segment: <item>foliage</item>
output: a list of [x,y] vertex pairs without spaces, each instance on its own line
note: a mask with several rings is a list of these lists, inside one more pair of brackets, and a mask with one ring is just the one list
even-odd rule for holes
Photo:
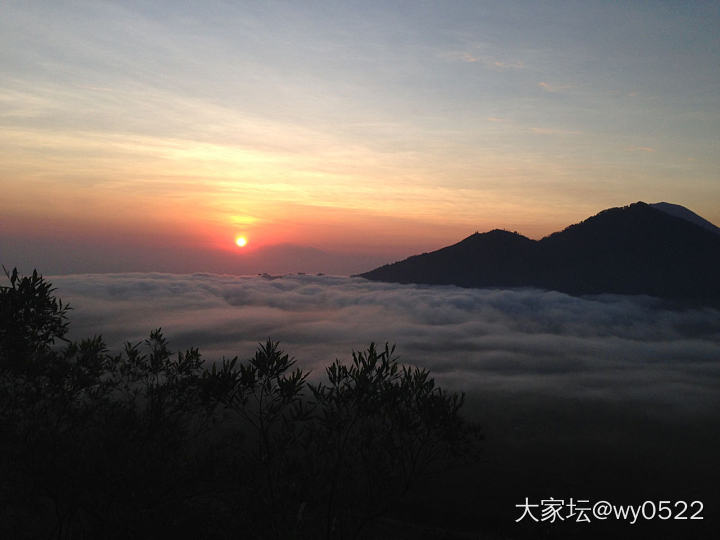
[[7,369],[22,359],[27,370],[27,363],[32,361],[35,355],[46,352],[56,339],[63,340],[68,328],[67,314],[70,308],[52,294],[54,290],[35,270],[31,276],[20,277],[16,268],[10,273],[3,267],[11,285],[7,287],[0,287],[0,341],[3,345],[0,349],[0,365]]
[[438,389],[426,370],[401,365],[390,346],[379,351],[372,343],[367,350],[353,354],[352,363],[335,362],[326,369],[326,381],[308,383],[309,373],[295,367],[295,361],[268,339],[246,363],[234,358],[207,365],[196,348],[173,354],[159,328],[140,344],[126,344],[121,353],[111,354],[100,336],[76,342],[66,341],[68,307],[53,296],[53,288],[36,272],[22,279],[14,269],[8,286],[0,288],[0,536],[16,538],[146,538],[167,536],[201,538],[371,538],[372,523],[387,512],[421,475],[471,453],[478,436],[459,414],[463,397]]
[[465,449],[471,432],[466,429],[458,413],[463,401],[462,396],[447,393],[436,387],[427,370],[401,366],[388,344],[381,353],[372,343],[367,351],[355,353],[349,366],[336,361],[326,369],[328,383],[311,387],[320,415],[312,429],[314,442],[319,445],[318,454],[327,456],[320,464],[322,468],[319,476],[330,480],[320,492],[327,507],[325,518],[325,537],[348,536],[347,529],[359,531],[374,519],[386,513],[394,501],[401,497],[422,472],[427,472],[431,466],[448,458],[457,450]]

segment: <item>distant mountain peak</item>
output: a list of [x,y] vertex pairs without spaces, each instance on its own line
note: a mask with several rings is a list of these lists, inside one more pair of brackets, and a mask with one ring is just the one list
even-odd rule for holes
[[576,294],[640,294],[705,303],[720,304],[720,254],[720,235],[715,226],[683,207],[666,203],[649,204],[637,202],[626,206],[608,209],[537,241],[509,231],[496,229],[483,233],[475,233],[456,244],[377,268],[360,276],[372,280],[407,283],[455,285],[466,287],[535,287]]
[[652,207],[662,211],[668,214],[688,221],[715,233],[720,235],[720,227],[719,227],[683,206],[676,204],[665,202],[657,202],[649,205]]
[[483,233],[475,232],[464,240],[473,240],[477,241],[485,239],[496,239],[500,240],[507,239],[526,239],[528,238],[520,234],[515,231],[510,231],[503,229],[493,229]]

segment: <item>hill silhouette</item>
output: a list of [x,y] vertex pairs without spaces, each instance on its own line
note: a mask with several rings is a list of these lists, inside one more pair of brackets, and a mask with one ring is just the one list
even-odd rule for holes
[[581,222],[536,241],[516,233],[500,230],[474,234],[454,245],[377,268],[359,276],[372,280],[405,283],[456,285],[466,287],[535,287],[575,294],[597,294],[602,293],[639,294],[704,303],[720,304],[720,236],[701,223],[690,219],[690,215],[703,219],[681,206],[686,212],[678,212],[677,204],[659,208],[638,201],[628,206],[608,209]]
[[652,207],[663,211],[673,216],[685,219],[717,234],[720,234],[720,228],[688,209],[680,205],[663,202],[659,202],[649,205]]

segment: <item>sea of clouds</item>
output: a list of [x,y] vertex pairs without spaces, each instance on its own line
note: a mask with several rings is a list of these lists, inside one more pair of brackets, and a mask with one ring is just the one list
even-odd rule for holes
[[371,342],[396,344],[401,361],[428,368],[442,385],[474,395],[484,393],[558,395],[580,399],[642,404],[692,412],[717,410],[720,405],[720,311],[708,308],[672,308],[653,298],[610,295],[575,297],[556,292],[531,289],[508,290],[389,284],[348,277],[292,275],[274,279],[202,274],[101,274],[50,276],[59,296],[71,304],[71,338],[102,334],[113,351],[119,349],[124,341],[139,342],[153,329],[161,326],[174,351],[197,345],[205,358],[211,361],[226,357],[250,358],[260,341],[279,340],[283,349],[297,359],[298,365],[318,375],[333,359],[349,360],[352,351],[365,349]]

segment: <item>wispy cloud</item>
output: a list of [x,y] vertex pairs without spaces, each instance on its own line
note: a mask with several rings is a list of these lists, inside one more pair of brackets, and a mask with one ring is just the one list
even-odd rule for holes
[[626,151],[633,152],[641,152],[652,153],[656,151],[656,149],[652,147],[646,146],[628,146],[630,147],[626,147]]
[[536,134],[547,135],[580,135],[584,132],[576,130],[567,130],[554,128],[534,127],[530,127],[529,131]]
[[500,61],[496,60],[492,61],[492,65],[498,68],[503,69],[520,69],[525,68],[524,62],[520,61],[510,61],[512,62],[504,61]]
[[540,88],[548,92],[553,93],[562,92],[574,88],[574,85],[563,85],[553,84],[546,82],[539,82],[538,85]]
[[488,68],[500,70],[515,69],[524,69],[526,66],[524,61],[499,59],[490,55],[475,54],[465,51],[454,51],[444,54],[447,59],[468,63],[477,63]]
[[53,111],[57,110],[57,105],[52,99],[38,95],[35,95],[27,91],[21,91],[8,88],[0,88],[0,105],[2,109],[0,112],[0,118],[11,118],[26,119],[42,117]]
[[477,57],[472,55],[471,54],[466,52],[461,52],[463,53],[457,53],[457,58],[465,62],[472,63],[478,62],[481,59]]

